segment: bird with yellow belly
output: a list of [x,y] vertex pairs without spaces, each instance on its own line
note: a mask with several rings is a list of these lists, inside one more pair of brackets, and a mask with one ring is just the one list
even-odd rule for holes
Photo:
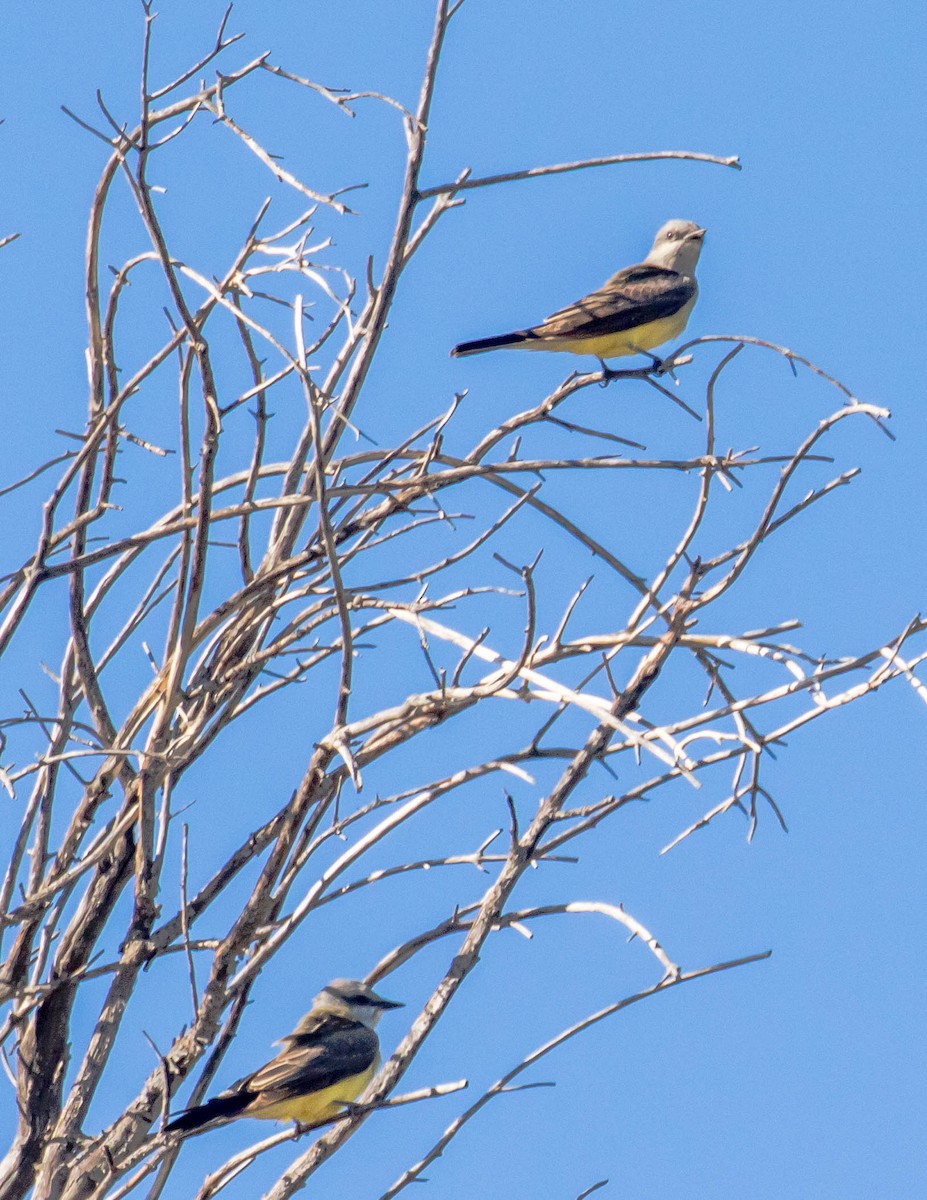
[[380,1060],[379,1041],[374,1028],[383,1012],[403,1005],[383,998],[361,981],[338,979],[327,985],[315,998],[311,1010],[302,1018],[292,1033],[281,1039],[284,1048],[280,1054],[224,1092],[181,1113],[165,1126],[166,1132],[190,1133],[218,1123],[244,1117],[293,1121],[306,1128],[323,1124],[342,1114],[372,1079]]
[[[672,220],[661,227],[644,262],[618,271],[599,289],[551,315],[539,325],[501,335],[460,343],[450,353],[459,358],[496,349],[565,352],[598,357],[605,367],[604,359],[646,353],[683,332],[698,296],[695,271],[706,230],[690,221]],[[656,367],[660,360],[650,354]]]

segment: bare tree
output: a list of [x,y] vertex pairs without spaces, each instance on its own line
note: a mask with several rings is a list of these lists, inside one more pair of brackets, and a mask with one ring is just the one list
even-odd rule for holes
[[[765,809],[783,819],[763,777],[768,754],[793,731],[900,678],[917,684],[924,622],[915,619],[883,645],[829,657],[786,641],[799,622],[749,631],[725,626],[725,602],[771,540],[854,478],[853,466],[822,476],[847,421],[878,425],[887,415],[790,350],[748,337],[704,337],[679,348],[661,369],[620,371],[608,394],[641,379],[662,399],[699,407],[689,455],[669,458],[569,418],[571,399],[604,382],[599,372],[576,374],[532,407],[484,426],[469,446],[455,430],[464,396],[448,397],[423,428],[403,430],[400,398],[378,396],[372,369],[408,265],[438,222],[470,193],[547,174],[646,159],[685,158],[736,168],[737,159],[671,151],[606,158],[423,185],[432,91],[454,6],[440,0],[415,112],[387,96],[327,89],[261,56],[242,62],[224,19],[213,47],[178,78],[162,84],[148,70],[155,15],[145,7],[141,118],[133,125],[100,101],[101,117],[79,122],[106,145],[107,159],[91,206],[86,255],[89,397],[86,428],[12,489],[56,475],[39,509],[34,549],[4,575],[0,651],[15,668],[23,706],[0,719],[2,782],[15,806],[2,889],[2,1038],[16,1090],[19,1122],[0,1175],[3,1199],[159,1195],[180,1147],[160,1129],[172,1095],[195,1074],[194,1102],[208,1090],[260,973],[325,907],[351,897],[376,923],[384,889],[400,874],[421,879],[415,934],[398,938],[387,922],[373,983],[443,940],[450,962],[358,1108],[308,1144],[266,1194],[276,1200],[294,1193],[392,1093],[493,935],[555,916],[603,915],[650,948],[656,970],[636,991],[572,1027],[520,1064],[500,1064],[500,1082],[458,1113],[444,1136],[384,1193],[392,1197],[416,1179],[469,1119],[550,1049],[634,1001],[761,956],[682,967],[644,924],[610,899],[531,906],[518,898],[523,875],[576,857],[630,804],[680,786],[703,786],[705,810],[675,841],[736,809],[748,816],[751,835]],[[360,272],[333,265],[329,232],[350,215],[348,188],[327,192],[292,174],[235,113],[243,82],[279,87],[281,113],[297,98],[352,116],[366,104],[390,106],[408,145],[389,252]],[[234,193],[221,221],[241,239],[219,272],[179,249],[182,214],[165,212],[160,183],[194,130],[207,141],[231,138],[286,188],[285,198],[244,214]],[[794,447],[723,449],[716,439],[715,392],[739,354],[776,355],[816,377],[835,405]],[[299,717],[303,775],[285,797],[261,788],[262,743],[252,713],[278,713],[281,696]],[[648,571],[633,565],[624,516],[653,482],[687,489],[689,513],[670,538],[656,517]],[[487,824],[476,844],[436,853],[431,815],[458,796],[487,794],[509,806],[505,832]],[[153,1003],[157,963],[185,964],[166,976],[175,1035],[146,1061],[123,1022],[129,1005]],[[65,619],[53,702],[17,648],[25,630]],[[235,799],[188,783],[188,770],[232,751],[255,764]],[[107,223],[120,189],[135,206],[137,251],[107,271]],[[705,532],[733,488],[753,504],[751,522],[719,549]],[[294,1136],[285,1129],[205,1178],[199,1196],[214,1196],[267,1147]],[[91,1105],[117,1075],[133,1097],[103,1129],[90,1116]],[[459,868],[459,903],[443,911],[424,883],[427,870]],[[368,417],[384,402],[393,408],[395,439],[383,448],[363,436]],[[717,360],[699,399],[685,373],[696,346]],[[197,858],[219,822],[236,847],[216,866]],[[441,1081],[400,1101],[446,1094],[461,1085]],[[394,856],[397,833],[420,849]]]

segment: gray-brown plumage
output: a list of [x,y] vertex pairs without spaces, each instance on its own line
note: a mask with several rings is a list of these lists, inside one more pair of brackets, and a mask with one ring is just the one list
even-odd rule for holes
[[698,288],[694,273],[706,230],[689,221],[668,221],[657,234],[651,250],[644,262],[618,271],[600,289],[551,315],[540,325],[502,335],[461,343],[450,352],[455,356],[464,356],[499,348],[557,351],[594,355],[602,359],[648,351],[682,332],[697,298]]
[[373,1029],[384,1010],[402,1006],[377,995],[370,987],[356,980],[334,980],[315,998],[312,1009],[303,1017],[293,1032],[281,1039],[284,1049],[277,1056],[221,1094],[180,1114],[166,1125],[166,1132],[190,1132],[214,1123],[247,1116],[294,1121],[307,1126],[324,1123],[344,1111],[344,1106],[355,1099],[373,1076],[379,1061],[379,1040]]

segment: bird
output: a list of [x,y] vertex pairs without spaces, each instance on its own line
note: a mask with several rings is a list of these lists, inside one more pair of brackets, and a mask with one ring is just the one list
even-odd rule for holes
[[379,1041],[374,1029],[384,1011],[404,1006],[381,997],[362,981],[338,978],[325,986],[314,999],[311,1008],[292,1032],[279,1041],[285,1048],[274,1058],[220,1094],[179,1114],[166,1124],[165,1132],[189,1133],[214,1124],[244,1117],[295,1121],[302,1128],[326,1123],[344,1112],[372,1078],[380,1061]]
[[650,252],[642,263],[624,268],[610,277],[602,287],[550,316],[539,325],[501,335],[460,343],[451,350],[451,356],[460,357],[502,348],[564,352],[597,357],[606,370],[604,359],[646,353],[658,368],[661,360],[649,351],[683,332],[699,293],[694,273],[707,230],[690,221],[676,219],[666,222],[657,232]]

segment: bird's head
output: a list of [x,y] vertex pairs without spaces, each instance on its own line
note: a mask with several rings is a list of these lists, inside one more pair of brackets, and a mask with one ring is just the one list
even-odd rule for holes
[[327,1013],[360,1023],[372,1029],[384,1011],[404,1006],[399,1002],[391,1001],[379,995],[370,987],[361,981],[349,979],[336,979],[325,986],[314,999],[310,1016]]
[[693,275],[697,264],[703,241],[707,231],[693,222],[674,218],[663,225],[657,233],[652,248],[646,259],[647,264],[659,266],[674,270],[686,276]]

